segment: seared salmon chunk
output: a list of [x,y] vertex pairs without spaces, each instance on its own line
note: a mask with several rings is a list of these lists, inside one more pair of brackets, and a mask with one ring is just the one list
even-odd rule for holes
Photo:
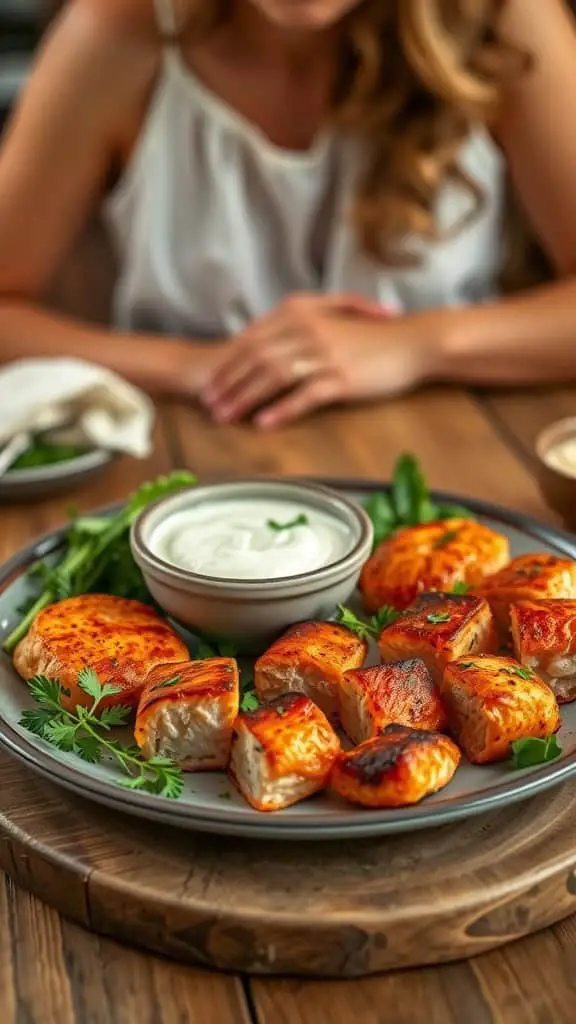
[[534,673],[510,657],[481,655],[473,658],[462,658],[447,665],[442,684],[442,694],[453,735],[470,761],[479,764],[506,759],[511,753],[511,743],[522,738],[546,738],[557,731],[561,724],[558,704],[551,687]]
[[491,606],[502,641],[510,641],[510,605],[524,599],[536,601],[549,598],[560,599],[576,599],[576,562],[547,553],[536,553],[517,556],[501,571],[486,579],[478,590],[479,594],[487,599]]
[[314,702],[302,694],[287,694],[253,712],[240,713],[234,731],[229,768],[230,777],[245,799],[255,809],[263,812],[276,811],[302,801],[326,786],[336,757],[340,749],[340,741],[326,717]]
[[546,599],[539,601],[522,600],[511,605],[510,614],[512,634],[515,656],[521,664],[535,671],[537,675],[551,686],[559,702],[565,703],[576,699],[576,600]]
[[227,769],[234,724],[239,711],[239,674],[236,662],[229,658],[212,658],[193,662],[173,663],[157,666],[149,673],[136,715],[135,738],[146,759],[158,756],[169,758],[186,771]]
[[407,727],[391,725],[378,737],[366,741],[351,751],[341,753],[336,760],[331,779],[332,789],[346,800],[365,807],[378,808],[395,808],[417,803],[427,796],[443,788],[451,781],[461,759],[461,752],[450,738],[439,733],[412,729]]
[[442,731],[447,724],[445,711],[438,691],[424,662],[418,658],[405,661],[352,671],[344,674],[340,695],[340,722],[349,737],[356,745],[377,736],[390,724],[398,724],[428,731]]
[[393,622],[382,630],[378,641],[381,658],[385,662],[393,662],[403,658],[422,658],[435,680],[439,682],[446,664],[464,654],[495,652],[497,648],[497,636],[490,607],[484,599],[472,596],[429,593],[421,596]]
[[509,543],[506,537],[485,526],[470,520],[453,518],[401,529],[378,546],[363,568],[359,583],[366,611],[375,612],[386,604],[401,610],[408,607],[419,594],[430,591],[450,592],[458,583],[477,587],[487,575],[495,573],[507,563],[509,558]]
[[339,702],[339,688],[345,671],[363,666],[367,652],[367,643],[345,627],[331,622],[311,621],[292,627],[281,637],[256,661],[254,673],[255,687],[259,699],[265,702],[288,692],[297,692],[306,694],[331,718],[337,714]]
[[105,698],[100,707],[117,704],[135,706],[138,702],[150,669],[159,664],[186,660],[189,656],[187,646],[173,628],[152,608],[140,602],[108,595],[89,594],[63,600],[48,607],[39,613],[27,635],[16,648],[13,658],[15,668],[26,681],[37,675],[58,679],[69,695],[63,697],[62,702],[67,709],[92,704],[91,698],[78,686],[78,675],[84,668],[92,668],[101,681],[118,687],[120,692]]

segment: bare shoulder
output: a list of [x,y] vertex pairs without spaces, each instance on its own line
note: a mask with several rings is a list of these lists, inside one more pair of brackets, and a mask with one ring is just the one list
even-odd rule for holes
[[78,89],[94,105],[104,104],[113,97],[115,104],[130,103],[145,92],[156,73],[160,60],[161,42],[155,18],[153,0],[71,0],[52,22],[38,51],[36,63],[37,76],[67,79],[69,90]]

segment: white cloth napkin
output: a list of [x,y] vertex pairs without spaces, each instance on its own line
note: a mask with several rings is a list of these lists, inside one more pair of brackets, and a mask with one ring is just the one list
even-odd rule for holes
[[4,445],[16,434],[56,429],[73,421],[74,431],[66,430],[66,440],[128,454],[137,458],[145,458],[152,450],[152,435],[155,418],[154,404],[148,396],[116,374],[84,360],[73,358],[19,359],[0,369],[0,444]]

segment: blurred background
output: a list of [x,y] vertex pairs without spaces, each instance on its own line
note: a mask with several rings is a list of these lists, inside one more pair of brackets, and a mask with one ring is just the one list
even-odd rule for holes
[[40,31],[40,25],[48,8],[44,0],[0,0],[0,123],[4,122],[6,115],[26,76],[29,65]]
[[[55,307],[101,322],[107,319],[115,272],[111,252],[103,235],[101,225],[94,222],[59,274],[48,301]],[[10,109],[26,77],[37,44],[51,17],[64,4],[66,0],[0,0],[0,132]],[[510,193],[505,228],[506,257],[505,262],[506,269],[500,283],[505,293],[528,287],[550,278],[550,268],[525,219],[523,213]],[[576,0],[570,0],[571,6],[576,9]]]

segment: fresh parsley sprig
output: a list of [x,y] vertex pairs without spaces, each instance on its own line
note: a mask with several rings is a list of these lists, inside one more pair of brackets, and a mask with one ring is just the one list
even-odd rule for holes
[[527,737],[514,741],[511,745],[512,750],[511,759],[511,767],[518,770],[554,760],[562,753],[562,748],[555,734],[553,734],[545,738]]
[[372,493],[364,502],[364,508],[372,522],[374,530],[374,547],[390,536],[399,528],[418,525],[437,520],[456,518],[475,519],[474,515],[467,508],[457,505],[447,505],[436,503],[431,499],[428,486],[417,459],[412,453],[402,453],[396,461],[389,490]]
[[360,639],[367,640],[378,637],[384,628],[397,620],[401,613],[389,606],[383,606],[377,613],[366,620],[361,619],[349,608],[341,604],[338,607],[338,614],[337,619],[338,623],[356,634]]
[[38,676],[27,682],[30,692],[39,707],[22,712],[19,722],[21,726],[61,750],[75,754],[88,763],[99,764],[107,755],[113,758],[127,778],[119,782],[123,787],[175,799],[179,798],[183,789],[183,773],[170,759],[158,757],[145,760],[137,746],[126,747],[108,735],[112,728],[126,725],[131,713],[131,707],[118,705],[101,708],[102,701],[107,697],[120,693],[122,689],[110,684],[101,684],[95,672],[87,667],[78,674],[78,685],[93,701],[89,707],[77,705],[73,712],[62,707],[62,696],[70,696],[57,679]]
[[29,577],[43,588],[34,601],[28,603],[21,622],[4,641],[3,648],[10,655],[28,632],[37,615],[46,607],[59,600],[95,591],[150,602],[151,598],[142,575],[131,554],[129,536],[131,526],[141,511],[154,500],[196,483],[196,476],[186,471],[178,471],[142,485],[129,499],[125,506],[116,515],[81,517],[74,514],[66,539],[66,552],[54,567],[42,562],[33,567]]

